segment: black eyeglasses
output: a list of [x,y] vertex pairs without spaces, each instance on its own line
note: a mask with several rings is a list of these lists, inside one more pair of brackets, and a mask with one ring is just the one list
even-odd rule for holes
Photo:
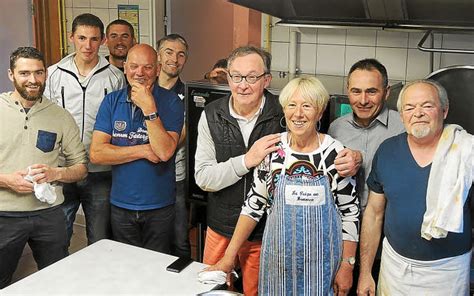
[[245,79],[245,80],[247,83],[252,84],[256,83],[257,81],[268,73],[264,73],[260,75],[256,75],[252,74],[243,76],[244,75],[237,74],[233,75],[229,73],[229,76],[234,83],[238,83],[243,82],[241,81]]

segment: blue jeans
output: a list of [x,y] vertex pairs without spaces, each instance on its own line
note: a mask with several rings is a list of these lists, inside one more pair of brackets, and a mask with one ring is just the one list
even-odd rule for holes
[[109,172],[103,172],[89,173],[86,179],[79,182],[66,184],[64,185],[63,189],[65,200],[62,207],[66,217],[68,240],[69,244],[73,231],[73,225],[78,208],[81,203],[85,215],[87,239],[89,245],[101,239],[107,238],[111,238],[110,213],[110,192],[112,179],[110,170]]
[[163,208],[158,209],[138,211],[125,209],[111,205],[111,222],[113,234],[113,238],[117,241],[128,244],[164,253],[170,254],[170,249],[173,230],[173,226],[175,217],[175,210],[174,205],[170,205]]
[[191,252],[189,239],[188,218],[188,211],[186,206],[185,185],[185,180],[176,182],[176,195],[175,212],[174,235],[172,245],[172,251],[173,255],[180,257],[191,257]]
[[28,243],[32,251],[35,260],[39,269],[43,268],[67,256],[67,250],[66,231],[64,215],[59,206],[53,208],[24,214],[16,217],[0,216],[0,289],[6,287],[10,282],[13,274],[17,266],[26,243]]

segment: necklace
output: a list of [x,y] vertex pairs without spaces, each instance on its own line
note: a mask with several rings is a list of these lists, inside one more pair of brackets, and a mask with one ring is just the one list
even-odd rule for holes
[[82,74],[81,71],[78,66],[75,59],[73,59],[74,63],[74,64],[76,67],[78,75],[82,77],[87,77],[87,75]]

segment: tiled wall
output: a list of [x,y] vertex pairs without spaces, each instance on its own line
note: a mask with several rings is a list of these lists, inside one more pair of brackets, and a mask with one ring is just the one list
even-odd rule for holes
[[[385,65],[388,71],[391,84],[401,81],[403,82],[426,77],[430,72],[430,54],[417,49],[417,45],[424,34],[419,32],[411,32],[389,31],[373,29],[329,29],[299,28],[297,47],[297,67],[303,73],[323,75],[323,81],[331,93],[343,93],[345,89],[345,76],[352,64],[358,60],[372,57],[376,58]],[[272,69],[276,71],[288,71],[290,29],[295,31],[295,28],[280,26],[272,26],[270,37],[271,52],[273,56]],[[465,49],[474,50],[474,34],[435,34],[435,47]],[[474,65],[474,54],[465,54],[435,53],[434,58],[434,70],[454,65]],[[263,25],[265,29],[267,17],[263,16]],[[262,36],[265,43],[266,36],[264,28]],[[272,18],[273,25],[279,20]],[[429,47],[429,41],[424,45]]]
[[[118,18],[117,4],[134,5],[139,5],[139,23],[140,43],[146,43],[151,45],[152,39],[150,36],[151,10],[153,8],[152,3],[153,0],[66,0],[65,2],[67,25],[68,37],[70,33],[73,19],[78,15],[85,13],[91,13],[99,17],[103,21],[105,28],[108,23]],[[100,55],[107,55],[108,51],[107,46],[103,45],[100,50]],[[68,47],[68,52],[70,53],[74,51],[73,45],[69,42]]]

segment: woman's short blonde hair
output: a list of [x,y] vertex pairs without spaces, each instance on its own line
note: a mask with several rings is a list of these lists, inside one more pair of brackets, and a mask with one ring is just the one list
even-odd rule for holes
[[282,90],[279,97],[279,101],[282,107],[284,108],[288,105],[290,100],[296,93],[306,101],[315,107],[318,113],[324,111],[326,107],[329,100],[329,95],[327,91],[323,85],[316,77],[306,76],[302,76],[297,78],[292,79]]

